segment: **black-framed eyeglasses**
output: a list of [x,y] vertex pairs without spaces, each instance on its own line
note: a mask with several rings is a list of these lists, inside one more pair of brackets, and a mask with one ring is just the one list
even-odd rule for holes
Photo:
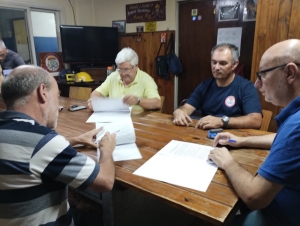
[[[290,62],[288,63],[287,63],[277,66],[271,68],[256,72],[256,74],[259,80],[261,81],[262,79],[261,80],[262,74],[263,74],[271,71],[281,67],[285,67],[287,64],[292,63]],[[300,64],[298,63],[294,63],[298,66],[300,66]]]
[[133,65],[131,69],[123,69],[117,68],[116,70],[120,73],[125,72],[126,74],[130,72],[134,67]]

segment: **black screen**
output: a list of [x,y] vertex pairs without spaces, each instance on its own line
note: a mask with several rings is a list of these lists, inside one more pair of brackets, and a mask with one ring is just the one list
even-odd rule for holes
[[66,63],[99,63],[114,64],[116,56],[119,51],[118,29],[115,27],[105,27],[83,26],[75,26],[62,25],[60,26],[63,62]]

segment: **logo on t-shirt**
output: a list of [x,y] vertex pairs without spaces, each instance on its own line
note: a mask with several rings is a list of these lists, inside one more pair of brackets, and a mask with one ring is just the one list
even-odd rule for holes
[[233,96],[228,96],[225,100],[225,105],[228,107],[233,107],[235,104],[235,97]]

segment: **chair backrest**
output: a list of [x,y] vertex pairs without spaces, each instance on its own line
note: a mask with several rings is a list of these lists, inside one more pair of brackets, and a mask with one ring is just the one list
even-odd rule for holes
[[88,87],[82,87],[70,86],[69,93],[69,97],[75,99],[87,101],[90,97],[92,90],[92,88]]
[[165,97],[164,96],[160,96],[161,102],[161,109],[157,112],[162,112],[164,104]]
[[267,131],[268,131],[270,123],[273,113],[271,111],[267,110],[262,110],[263,117],[262,119],[262,123],[260,129],[260,130]]

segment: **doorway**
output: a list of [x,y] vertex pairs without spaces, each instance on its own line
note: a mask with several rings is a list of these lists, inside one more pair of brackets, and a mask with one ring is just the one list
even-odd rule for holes
[[[188,98],[198,85],[204,80],[212,77],[211,66],[210,68],[211,50],[216,44],[217,36],[219,28],[234,28],[238,27],[242,29],[241,45],[240,50],[239,64],[235,72],[246,79],[250,79],[254,36],[255,28],[255,18],[245,19],[245,14],[247,7],[245,0],[238,0],[234,2],[230,2],[226,0],[210,1],[212,0],[196,0],[194,1],[185,1],[179,3],[179,37],[178,42],[179,46],[178,51],[184,70],[178,77],[178,104],[184,99]],[[229,20],[219,21],[220,9],[226,6],[236,6],[239,5],[238,15],[238,19],[234,20]],[[197,14],[193,19],[192,14]]]
[[[215,8],[214,1],[208,0],[202,0],[196,1],[179,2],[179,29],[178,50],[181,61],[184,66],[184,70],[178,77],[178,105],[184,99],[188,98],[198,85],[204,80],[212,77],[210,62],[210,54],[211,50],[215,44],[214,31],[215,33],[215,16],[214,12]],[[193,17],[192,14],[197,16]]]
[[26,64],[34,64],[39,65],[38,52],[58,52],[60,48],[60,43],[58,40],[58,30],[60,23],[60,13],[59,11],[44,9],[38,9],[20,6],[10,7],[0,6],[0,37],[4,42],[7,48],[21,55]]
[[26,24],[26,10],[20,9],[0,8],[0,19],[1,23],[0,28],[0,39],[2,39],[5,44],[7,48],[15,52],[19,53],[27,64],[31,64],[32,60],[30,53],[30,48],[28,40],[29,35],[28,34],[28,30]]

